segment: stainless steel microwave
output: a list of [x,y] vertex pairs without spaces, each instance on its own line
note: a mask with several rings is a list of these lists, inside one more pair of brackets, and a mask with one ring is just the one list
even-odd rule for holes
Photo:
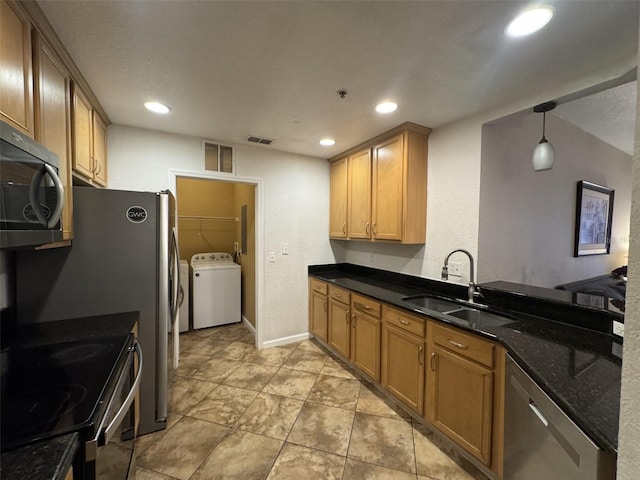
[[64,203],[64,188],[59,176],[59,160],[57,155],[4,122],[0,121],[0,249],[5,250],[36,246],[63,240],[60,219]]

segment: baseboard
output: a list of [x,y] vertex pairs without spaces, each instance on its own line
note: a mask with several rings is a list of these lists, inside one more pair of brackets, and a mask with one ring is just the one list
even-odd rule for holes
[[242,322],[251,332],[254,336],[255,338],[256,332],[255,328],[247,318],[243,315],[242,316]]
[[265,342],[262,344],[262,348],[267,348],[285,345],[309,339],[311,336],[309,332],[301,334],[285,337]]

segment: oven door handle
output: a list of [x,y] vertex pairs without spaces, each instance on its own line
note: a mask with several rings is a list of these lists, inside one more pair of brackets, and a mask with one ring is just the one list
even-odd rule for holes
[[106,428],[104,432],[104,437],[105,441],[104,444],[107,444],[112,438],[128,411],[135,398],[140,382],[142,374],[143,362],[143,358],[141,349],[139,343],[135,343],[134,350],[138,357],[138,372],[131,388],[125,400],[120,409],[111,422]]

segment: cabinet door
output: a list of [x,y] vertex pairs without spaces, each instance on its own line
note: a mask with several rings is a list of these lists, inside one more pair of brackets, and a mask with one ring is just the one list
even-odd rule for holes
[[396,327],[385,323],[383,327],[382,366],[382,381],[383,387],[406,405],[419,413],[423,412],[424,384],[424,343],[423,339],[407,333]]
[[71,132],[70,127],[70,75],[59,58],[50,46],[38,35],[34,35],[35,103],[35,139],[59,156],[59,175],[65,189],[65,205],[61,219],[64,240],[69,240],[73,238],[72,208],[72,181],[70,155]]
[[327,340],[327,336],[328,302],[327,297],[316,292],[311,292],[310,313],[310,330],[312,334],[326,342]]
[[349,187],[348,200],[349,204],[348,213],[348,238],[367,239],[371,238],[371,153],[369,148],[357,154],[350,156],[348,161],[349,171]]
[[348,359],[350,351],[350,310],[348,306],[334,300],[330,300],[329,323],[329,345],[333,347],[336,351]]
[[404,142],[403,135],[399,135],[387,141],[374,147],[373,159],[372,208],[372,233],[374,239],[383,240],[402,240],[403,202],[403,146]]
[[96,183],[104,187],[107,187],[107,173],[106,140],[106,126],[98,114],[94,110],[92,113],[92,157],[94,169],[94,173],[93,178]]
[[78,87],[74,84],[73,93],[73,111],[72,122],[73,144],[73,170],[90,180],[93,179],[94,169],[92,155],[92,125],[93,121],[92,114],[92,106],[86,97]]
[[351,318],[351,359],[354,364],[373,379],[380,382],[380,354],[381,324],[380,320],[371,317],[360,313],[354,313]]
[[18,5],[2,1],[0,5],[0,118],[7,122],[30,137],[34,139],[33,94],[32,58],[31,41],[31,24],[27,16]]
[[347,238],[347,202],[348,180],[348,167],[347,158],[333,162],[330,167],[330,238]]
[[433,345],[430,349],[430,366],[427,382],[427,417],[429,421],[456,442],[487,465],[491,463],[491,441],[492,435],[494,372],[490,369]]

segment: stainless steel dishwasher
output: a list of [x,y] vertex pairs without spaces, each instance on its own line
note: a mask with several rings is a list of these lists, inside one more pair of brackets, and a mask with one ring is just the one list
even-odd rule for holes
[[610,454],[602,450],[589,439],[574,422],[565,415],[561,410],[515,362],[511,357],[507,354],[505,384],[505,415],[504,480],[615,480],[615,458]]

